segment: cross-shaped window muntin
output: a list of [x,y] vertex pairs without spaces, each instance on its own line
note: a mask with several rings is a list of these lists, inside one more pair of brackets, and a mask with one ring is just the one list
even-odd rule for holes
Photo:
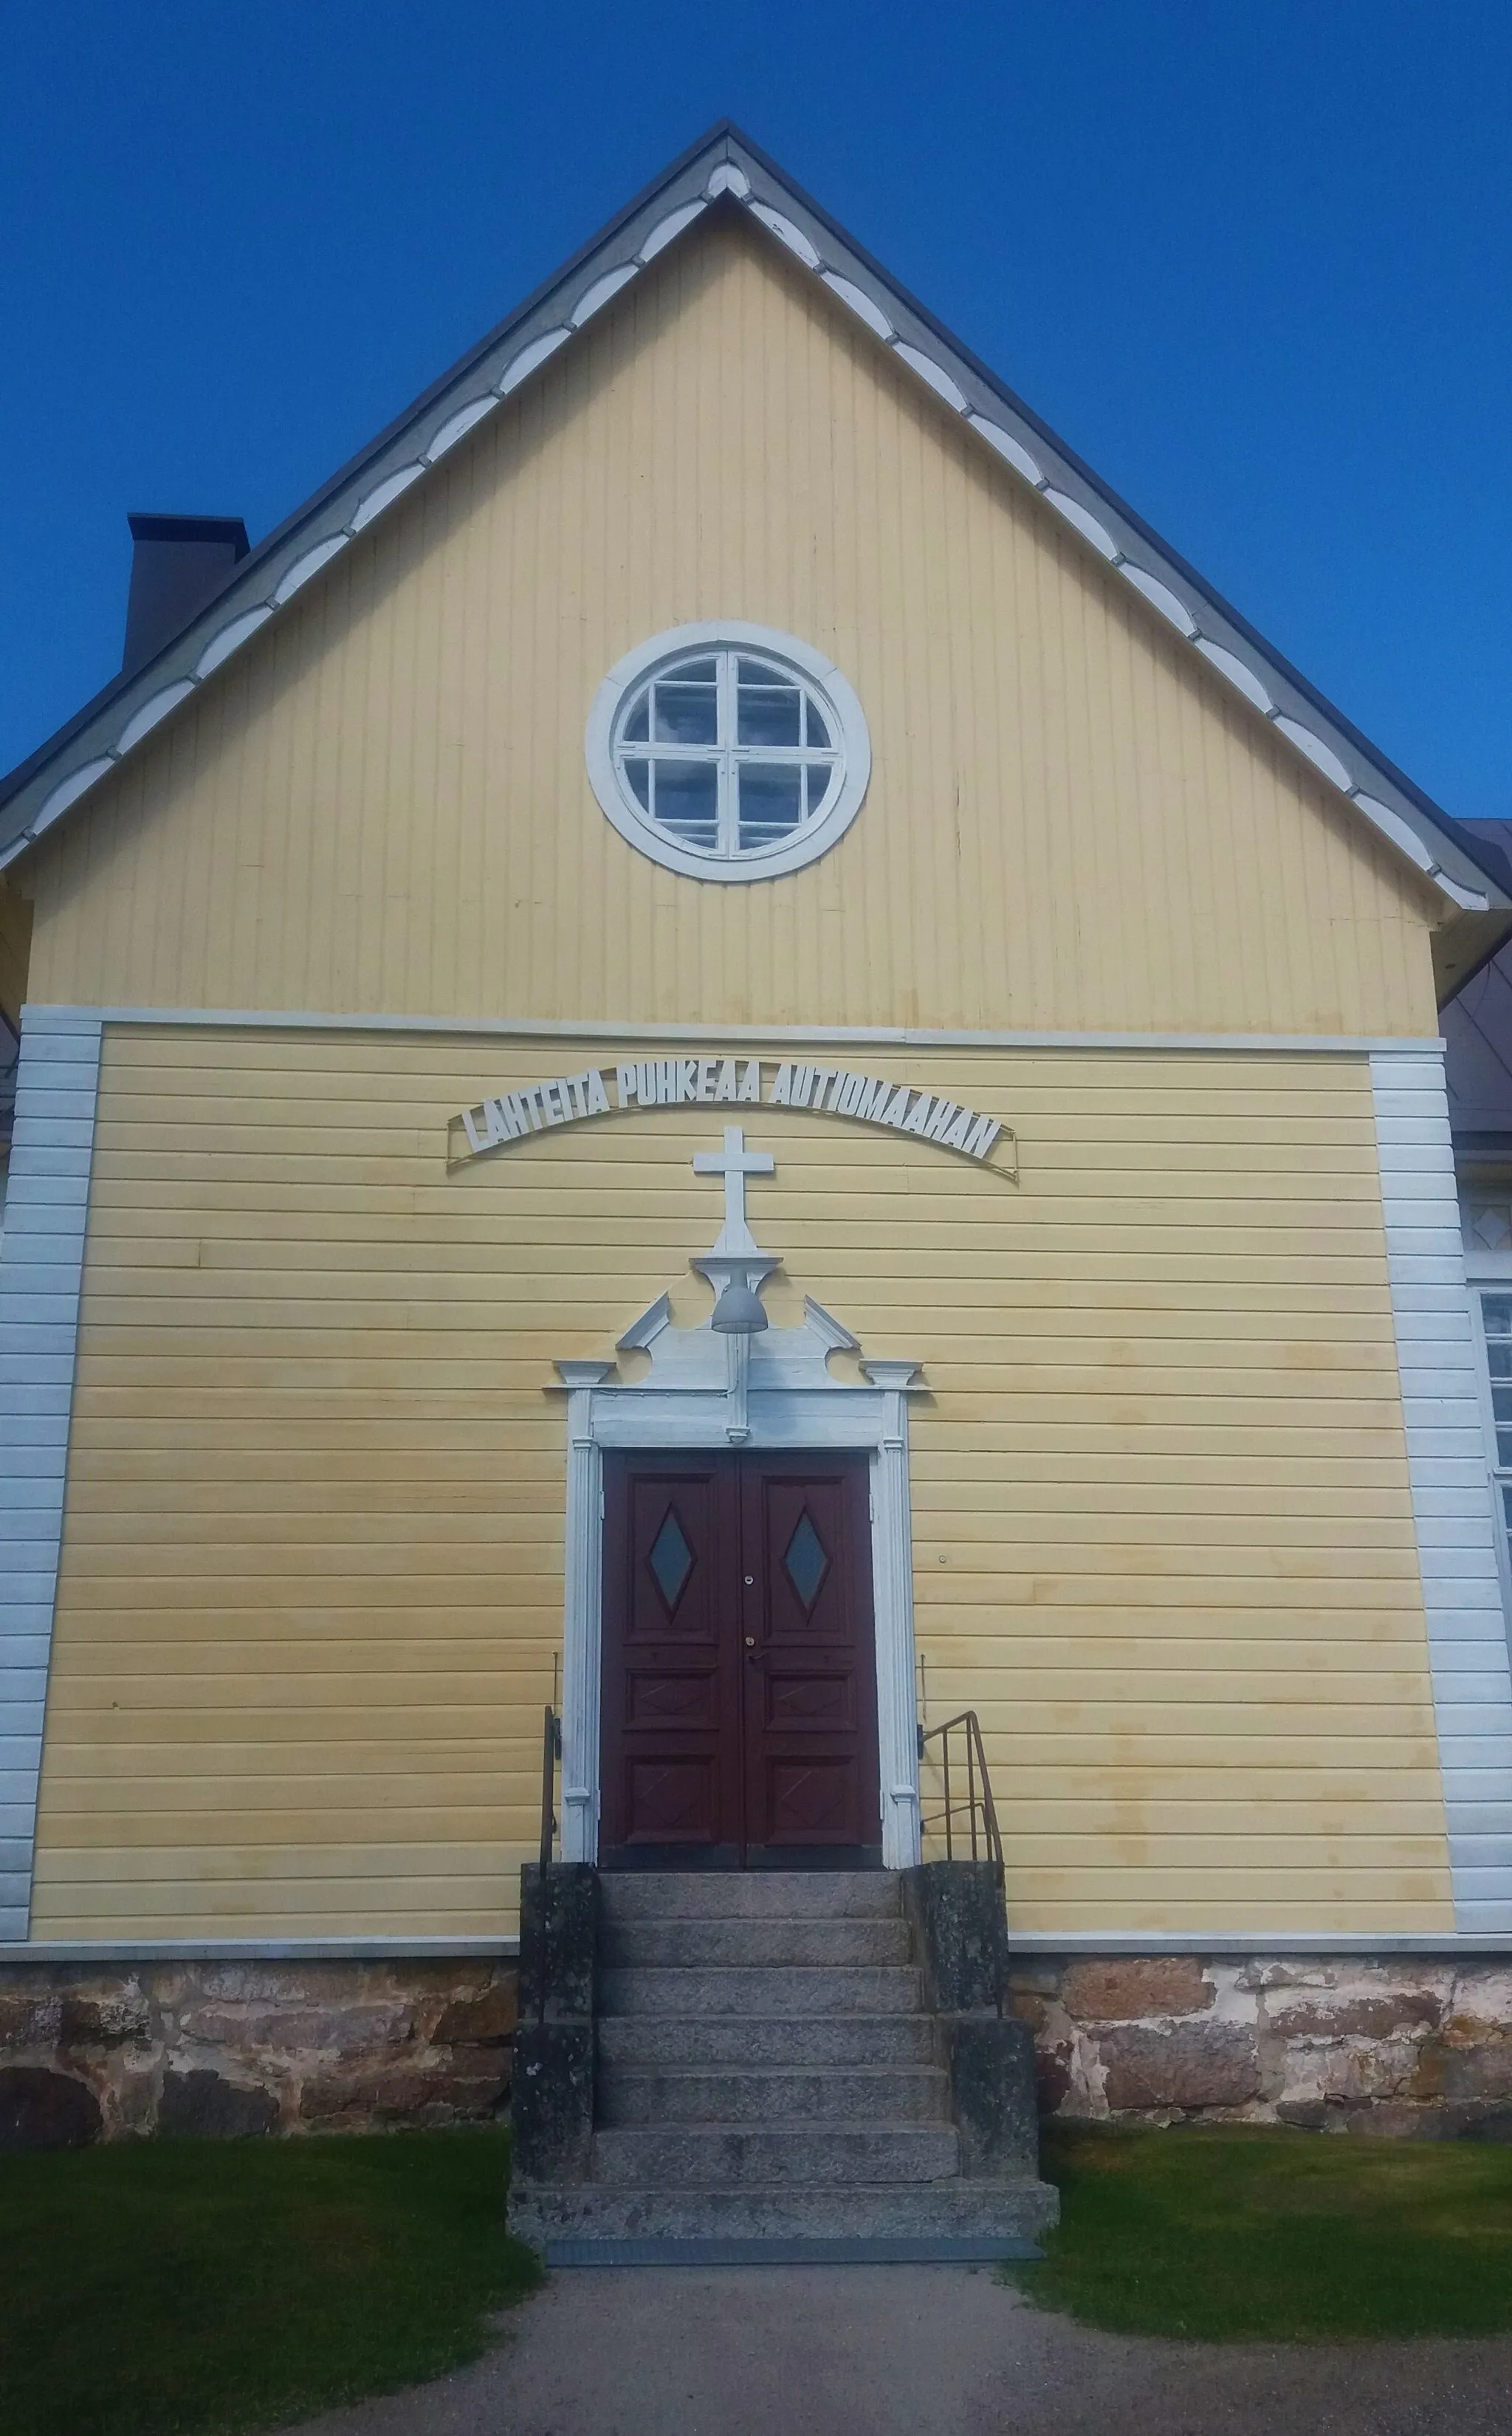
[[665,662],[627,697],[616,724],[615,767],[633,801],[655,827],[710,859],[732,861],[757,854],[814,825],[833,800],[844,768],[837,713],[812,684],[790,665],[748,648],[693,651]]

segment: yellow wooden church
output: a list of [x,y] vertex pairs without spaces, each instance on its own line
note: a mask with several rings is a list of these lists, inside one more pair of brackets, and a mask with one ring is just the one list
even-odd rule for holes
[[[1512,930],[1512,873],[1408,781],[745,136],[718,128],[262,544],[227,520],[140,516],[124,671],[0,789],[0,1002],[20,1035],[0,1281],[0,1968],[41,1985],[134,1987],[159,2086],[211,2060],[212,2031],[164,2031],[164,1972],[266,1973],[350,1968],[354,1992],[471,1969],[475,2013],[513,1954],[520,1865],[541,1846],[544,1712],[560,1720],[551,1851],[654,1913],[652,1880],[887,1885],[945,1848],[944,1724],[970,1712],[981,1736],[952,1747],[951,1832],[1000,1855],[1019,1997],[1085,2112],[1119,2102],[1065,1978],[1089,1962],[1146,1975],[1107,2019],[1154,2042],[1208,2021],[1252,2041],[1251,2079],[1145,2105],[1276,2112],[1257,1958],[1299,1957],[1314,1975],[1464,1971],[1512,1937],[1512,1689],[1436,1008]],[[90,2056],[66,2067],[120,2114],[120,2077]],[[251,2089],[254,2031],[220,2075]],[[289,2120],[292,2064],[261,2075]]]

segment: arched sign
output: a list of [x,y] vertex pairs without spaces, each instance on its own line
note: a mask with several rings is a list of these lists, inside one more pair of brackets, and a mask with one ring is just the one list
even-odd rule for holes
[[750,1105],[804,1109],[911,1135],[1017,1177],[1016,1136],[998,1120],[927,1089],[832,1066],[726,1056],[679,1056],[632,1060],[588,1069],[505,1090],[453,1118],[451,1165],[518,1143],[544,1130],[598,1117],[684,1105]]

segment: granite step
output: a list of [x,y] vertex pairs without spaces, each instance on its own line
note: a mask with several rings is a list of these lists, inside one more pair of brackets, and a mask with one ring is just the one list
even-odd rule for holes
[[600,2009],[602,2014],[794,2016],[838,2013],[907,2013],[918,2010],[923,1999],[918,1969],[900,1966],[778,1966],[636,1967],[604,1970],[600,1979]]
[[600,1931],[600,1959],[607,1968],[794,1965],[838,1966],[907,1964],[912,1958],[908,1928],[902,1918],[801,1918],[758,1916],[754,1918],[690,1918],[611,1920]]
[[927,2065],[936,2061],[936,2034],[932,2020],[923,2013],[789,2015],[769,2018],[736,2015],[676,2016],[646,2012],[600,2017],[598,2027],[599,2059],[606,2066],[718,2067],[723,2065],[853,2067]]
[[1058,2192],[1038,2181],[987,2183],[954,2179],[925,2183],[805,2187],[790,2184],[666,2190],[593,2183],[547,2186],[516,2184],[509,2203],[509,2231],[539,2249],[554,2239],[875,2239],[887,2237],[957,2239],[972,2236],[1034,2236],[1058,2220]]
[[600,1899],[605,1919],[617,1924],[634,1920],[706,1919],[893,1919],[900,1916],[900,1883],[894,1872],[607,1872],[600,1876]]
[[814,2123],[863,2123],[873,2128],[949,2122],[947,2075],[937,2066],[809,2068],[783,2065],[727,2069],[607,2066],[600,2070],[596,2120],[604,2127],[755,2124],[796,2128]]
[[597,2183],[662,2190],[744,2184],[817,2186],[931,2183],[958,2175],[959,2143],[953,2126],[912,2125],[873,2128],[820,2123],[795,2129],[709,2124],[594,2130],[590,2178]]

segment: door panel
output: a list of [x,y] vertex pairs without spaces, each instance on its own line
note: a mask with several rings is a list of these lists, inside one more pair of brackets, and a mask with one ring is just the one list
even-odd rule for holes
[[787,1854],[813,1858],[879,1844],[875,1682],[865,1458],[751,1455],[740,1465],[740,1505],[746,1614],[745,1781],[747,1857],[780,1862]]
[[609,1867],[869,1866],[880,1860],[867,1464],[863,1456],[730,1454],[683,1456],[610,1455],[605,1461],[605,1498],[600,1861]]
[[738,1553],[733,1481],[722,1457],[653,1459],[617,1456],[606,1458],[601,1840],[628,1852],[672,1849],[703,1858],[739,1844],[740,1818],[738,1658],[728,1628],[728,1578]]

